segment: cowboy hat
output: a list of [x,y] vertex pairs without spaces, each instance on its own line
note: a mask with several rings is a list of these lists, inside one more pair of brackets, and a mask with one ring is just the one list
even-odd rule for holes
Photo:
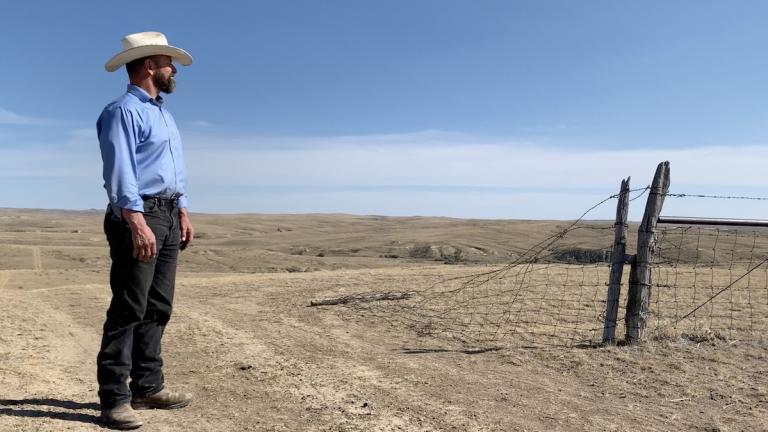
[[187,66],[192,63],[192,58],[190,54],[179,48],[169,45],[166,36],[159,32],[141,32],[128,35],[122,39],[123,51],[111,58],[105,65],[106,71],[112,72],[118,69],[125,64],[133,60],[149,56],[158,55],[165,55],[169,56],[182,65]]

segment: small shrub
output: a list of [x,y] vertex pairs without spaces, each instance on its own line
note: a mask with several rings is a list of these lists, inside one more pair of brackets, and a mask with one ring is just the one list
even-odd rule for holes
[[306,272],[307,270],[307,269],[302,267],[296,266],[290,266],[285,268],[286,272],[292,273],[295,272]]
[[466,258],[464,257],[463,250],[457,247],[452,254],[442,255],[442,258],[445,264],[455,264],[466,261]]
[[553,251],[552,255],[552,259],[557,262],[570,263],[597,263],[610,262],[611,256],[611,252],[608,250],[581,248],[574,247],[576,248],[567,248]]
[[435,252],[432,246],[428,244],[421,244],[413,247],[409,252],[409,257],[414,258],[430,259],[435,258]]

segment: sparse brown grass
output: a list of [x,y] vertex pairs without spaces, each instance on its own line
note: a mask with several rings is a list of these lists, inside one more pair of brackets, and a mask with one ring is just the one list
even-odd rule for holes
[[[195,215],[202,236],[182,258],[174,316],[167,331],[164,350],[168,385],[197,394],[192,407],[176,412],[141,412],[148,430],[197,432],[220,431],[478,431],[497,430],[638,431],[768,430],[768,349],[757,327],[727,333],[718,328],[736,322],[721,309],[736,304],[756,318],[767,316],[761,296],[764,273],[718,298],[711,323],[697,313],[697,325],[667,324],[739,273],[737,269],[716,269],[708,278],[704,268],[677,267],[677,282],[696,280],[696,294],[684,287],[655,289],[648,341],[638,346],[580,348],[575,341],[594,337],[591,327],[600,327],[608,265],[533,264],[510,271],[486,284],[463,285],[467,276],[496,271],[564,224],[544,221],[468,221],[440,218],[388,218],[329,215],[280,216],[246,215],[229,216]],[[98,431],[94,362],[109,294],[107,278],[108,261],[98,212],[85,213],[0,210],[0,299],[0,431]],[[383,254],[424,244],[457,247],[467,251],[468,263],[448,266],[426,258],[378,258]],[[411,300],[370,302],[371,309],[336,306],[308,307],[312,299],[385,291],[418,292]],[[567,238],[571,247],[604,248],[606,230],[587,230]],[[468,328],[475,341],[496,327],[495,339],[470,344],[455,337],[450,328]],[[419,311],[432,313],[431,320],[403,320]],[[560,342],[545,337],[560,322],[555,334],[570,335]],[[526,330],[534,339],[519,343]]]

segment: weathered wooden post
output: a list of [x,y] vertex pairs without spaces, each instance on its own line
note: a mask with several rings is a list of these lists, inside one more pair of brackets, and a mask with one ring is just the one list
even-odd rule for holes
[[618,309],[624,265],[626,262],[626,242],[628,227],[627,221],[628,215],[629,203],[630,177],[622,181],[621,184],[616,213],[615,230],[615,237],[612,251],[609,284],[606,302],[606,314],[604,327],[603,340],[603,344],[611,344],[615,343],[615,334],[617,322]]
[[669,162],[665,161],[658,165],[650,190],[643,218],[638,230],[637,254],[631,268],[625,321],[626,327],[626,342],[635,343],[641,340],[643,336],[649,311],[651,292],[651,264],[656,248],[656,227],[666,194],[668,193],[670,181],[669,168]]

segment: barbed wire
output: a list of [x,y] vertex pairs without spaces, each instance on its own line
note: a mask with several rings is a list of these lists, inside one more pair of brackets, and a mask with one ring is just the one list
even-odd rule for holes
[[[601,339],[605,314],[605,296],[613,244],[614,222],[604,223],[584,220],[596,209],[621,195],[614,194],[596,203],[564,227],[523,249],[511,263],[480,272],[471,269],[446,277],[422,289],[409,287],[408,291],[415,295],[407,301],[352,304],[347,306],[362,314],[409,328],[417,334],[454,340],[466,344],[472,344],[505,341],[514,345],[539,347],[590,344]],[[633,201],[650,191],[650,186],[628,190]]]
[[[416,335],[473,344],[504,341],[513,345],[542,347],[555,346],[595,345],[601,343],[606,314],[606,298],[615,225],[585,220],[596,209],[622,194],[613,194],[591,206],[576,219],[527,247],[512,248],[517,255],[510,263],[478,272],[476,268],[458,268],[440,273],[439,280],[431,282],[425,279],[406,288],[414,296],[402,301],[348,304],[342,307],[412,330]],[[680,226],[663,228],[657,232],[657,253],[653,265],[653,304],[649,324],[650,333],[707,329],[731,332],[768,329],[768,233],[755,231],[750,235],[743,229]],[[703,198],[768,200],[768,198],[695,194],[665,194],[677,198]],[[627,289],[622,291],[619,303],[619,316],[615,324],[618,335],[625,325]],[[653,191],[650,186],[629,190],[631,202]]]
[[677,198],[698,198],[721,199],[746,200],[768,201],[768,197],[741,196],[716,195],[698,194],[676,193],[668,193],[664,195],[667,196]]

